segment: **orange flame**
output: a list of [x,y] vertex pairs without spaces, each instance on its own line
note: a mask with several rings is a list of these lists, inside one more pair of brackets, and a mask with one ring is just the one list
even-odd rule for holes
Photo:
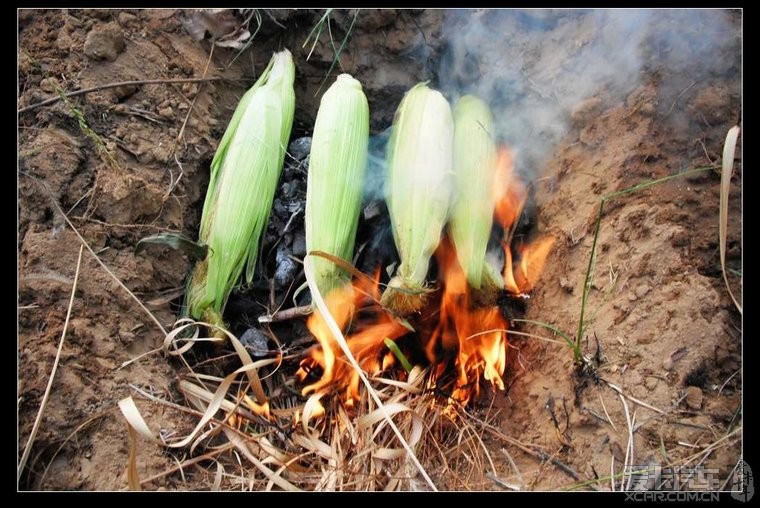
[[[451,387],[449,399],[464,404],[479,394],[481,378],[499,389],[504,389],[503,375],[506,368],[507,322],[497,306],[478,307],[471,295],[466,277],[459,263],[452,242],[444,236],[436,252],[442,290],[438,315],[431,306],[423,312],[423,325],[430,317],[435,321],[426,328],[420,327],[417,335],[425,355],[433,367],[430,381]],[[396,340],[409,333],[409,329],[378,306],[380,272],[379,268],[372,280],[357,279],[352,284],[336,289],[325,298],[328,309],[345,336],[350,351],[364,371],[372,377],[386,371],[396,363],[395,355],[384,345],[385,338]],[[493,185],[494,219],[504,228],[505,238],[502,244],[506,259],[503,276],[506,290],[514,294],[522,294],[533,288],[554,242],[553,238],[545,237],[519,247],[519,261],[514,267],[510,245],[511,230],[520,216],[527,197],[527,188],[514,173],[514,158],[510,149],[502,145],[498,151],[496,176]],[[307,320],[307,327],[319,342],[301,363],[297,376],[304,382],[313,369],[321,368],[321,378],[304,387],[303,394],[325,394],[333,390],[340,391],[348,408],[361,400],[359,389],[360,380],[320,314],[316,312]],[[322,406],[315,401],[316,408],[309,413],[311,418],[325,414]],[[449,385],[449,372],[454,374],[453,384]]]
[[[302,361],[297,374],[301,380],[305,380],[312,368],[318,365],[322,370],[322,375],[320,380],[305,387],[301,392],[305,395],[312,393],[325,393],[335,386],[341,389],[345,388],[345,401],[348,407],[360,399],[359,388],[360,379],[358,373],[351,366],[320,313],[316,311],[307,320],[307,328],[317,338],[320,347],[312,349],[309,357]],[[346,341],[352,354],[364,371],[374,376],[393,366],[395,356],[385,347],[384,338],[395,340],[410,331],[383,311],[379,312],[374,321],[369,324],[359,323],[363,328],[346,337]],[[377,302],[379,298],[379,279],[380,273],[378,269],[372,281],[359,280],[352,285],[346,285],[331,292],[325,299],[328,309],[342,331],[346,331],[354,315],[366,299]]]
[[[514,173],[514,157],[511,150],[503,145],[498,148],[497,159],[497,168],[495,175],[494,196],[495,200],[494,217],[506,232],[513,228],[521,213],[527,198],[527,188]],[[523,246],[519,249],[520,253],[520,261],[517,274],[514,270],[510,242],[505,240],[502,244],[505,255],[505,263],[503,275],[505,287],[508,291],[514,294],[524,294],[531,290],[535,284],[553,245],[554,239],[550,237],[543,237]]]
[[525,293],[532,290],[539,276],[543,269],[544,265],[554,243],[554,238],[550,237],[543,237],[521,247],[521,258],[519,268],[515,277],[517,285],[521,292]]
[[514,173],[514,157],[512,152],[507,146],[500,146],[497,152],[495,178],[493,189],[493,196],[495,204],[494,211],[494,218],[506,231],[514,224],[522,210],[527,194],[527,190],[525,186]]
[[449,362],[440,360],[453,357],[456,374],[456,379],[451,398],[464,404],[473,396],[479,394],[479,381],[481,377],[501,389],[505,389],[502,377],[506,364],[506,336],[507,324],[498,307],[492,306],[472,309],[470,295],[465,275],[457,259],[454,246],[448,238],[444,238],[436,252],[436,256],[442,276],[443,290],[438,324],[425,345],[426,354],[431,363],[437,364],[434,374],[434,379],[438,379],[445,374]]

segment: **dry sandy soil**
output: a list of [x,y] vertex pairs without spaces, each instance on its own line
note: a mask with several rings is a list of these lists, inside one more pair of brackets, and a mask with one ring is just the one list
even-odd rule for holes
[[[125,490],[129,439],[117,402],[138,388],[182,405],[177,385],[183,366],[157,352],[165,335],[116,279],[137,297],[167,330],[175,320],[190,261],[174,251],[158,249],[136,255],[133,250],[140,237],[171,230],[195,237],[211,158],[239,97],[277,48],[290,47],[296,62],[297,110],[292,139],[310,135],[318,104],[317,89],[332,64],[333,48],[325,34],[307,63],[303,41],[323,13],[307,11],[264,12],[252,47],[231,64],[235,49],[212,47],[209,40],[194,41],[183,28],[184,12],[172,10],[24,10],[19,12],[19,109],[64,92],[122,81],[213,76],[217,81],[128,85],[96,91],[19,113],[18,180],[18,460],[31,433],[62,334],[82,238],[112,274],[85,248],[57,374],[19,488],[46,490]],[[438,476],[440,489],[500,490],[505,483],[525,489],[548,490],[571,487],[609,489],[611,467],[619,473],[629,442],[629,419],[633,419],[634,465],[700,464],[717,470],[722,485],[742,454],[741,316],[729,298],[721,273],[718,245],[719,171],[709,170],[674,179],[607,202],[602,219],[581,347],[594,368],[579,375],[568,346],[511,336],[506,392],[479,403],[475,411],[488,412],[501,433],[544,453],[529,455],[490,432],[482,436],[494,464],[465,479]],[[500,23],[511,40],[490,63],[519,61],[524,77],[514,99],[555,105],[561,128],[540,138],[541,158],[531,152],[539,231],[558,239],[523,317],[547,323],[575,335],[601,196],[681,171],[720,164],[726,131],[741,120],[741,12],[721,12],[722,27],[712,32],[720,44],[708,47],[690,36],[654,40],[628,82],[585,84],[589,93],[571,94],[579,69],[565,64],[584,47],[592,47],[603,28],[595,15],[582,12],[502,19],[488,12],[360,11],[340,59],[340,67],[362,81],[370,103],[373,136],[387,129],[403,92],[421,80],[452,84],[490,75],[483,67],[463,78],[445,75],[448,36],[476,23]],[[726,261],[734,294],[741,295],[741,138],[732,183]],[[208,490],[217,470],[203,463],[144,483],[145,489]],[[165,471],[192,454],[141,442],[136,463],[142,480]],[[143,401],[138,404],[151,428],[186,433],[196,422],[195,416]],[[339,43],[349,30],[354,12],[333,12],[333,35]],[[663,14],[654,25],[678,30],[678,20]],[[520,324],[518,330],[549,337],[547,329]],[[64,220],[59,205],[79,234]]]

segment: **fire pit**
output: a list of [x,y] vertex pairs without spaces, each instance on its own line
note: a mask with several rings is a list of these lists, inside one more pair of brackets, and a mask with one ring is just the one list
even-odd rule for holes
[[23,9],[19,12],[18,481],[22,489],[449,490],[715,490],[741,483],[743,438],[741,159],[741,10],[289,10],[267,9],[158,10]]

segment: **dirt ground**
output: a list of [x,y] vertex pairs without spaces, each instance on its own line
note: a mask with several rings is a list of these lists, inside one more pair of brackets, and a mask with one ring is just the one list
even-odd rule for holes
[[[147,311],[167,330],[174,324],[190,261],[172,250],[151,249],[149,255],[133,253],[139,238],[167,230],[196,237],[211,157],[239,98],[278,48],[289,47],[296,62],[296,116],[292,139],[310,135],[320,95],[315,93],[330,68],[335,53],[328,37],[321,38],[308,61],[304,41],[323,13],[310,11],[266,11],[251,48],[230,64],[237,51],[193,40],[182,25],[188,13],[176,10],[20,10],[19,14],[19,109],[64,92],[122,81],[214,77],[215,81],[126,85],[88,93],[19,113],[18,180],[18,461],[37,416],[66,318],[82,237],[112,275],[85,248],[58,372],[19,488],[25,490],[125,490],[129,443],[127,429],[116,403],[136,388],[180,404],[177,386],[182,366],[158,352],[165,335]],[[453,480],[441,489],[500,490],[504,482],[531,490],[557,490],[607,476],[625,462],[632,418],[634,465],[686,465],[716,469],[722,485],[741,456],[742,434],[741,316],[727,294],[721,271],[718,244],[719,170],[709,170],[670,180],[607,202],[602,216],[582,348],[596,369],[579,376],[569,347],[524,337],[509,337],[513,362],[508,367],[506,392],[480,404],[476,411],[494,410],[500,432],[544,451],[544,459],[523,453],[490,434],[482,437],[496,468],[466,482]],[[705,47],[687,43],[675,65],[666,48],[650,53],[629,90],[601,86],[565,112],[567,125],[535,168],[538,229],[558,240],[527,306],[524,318],[549,323],[570,335],[575,335],[601,196],[686,170],[720,164],[726,132],[741,119],[741,12],[726,13],[726,44],[719,47],[721,57],[706,67],[698,57]],[[440,64],[448,35],[466,15],[486,19],[489,13],[468,12],[453,18],[438,10],[359,11],[333,12],[332,31],[338,43],[350,31],[338,65],[361,81],[370,102],[372,136],[385,131],[404,92],[419,81],[444,82]],[[541,69],[546,60],[599,28],[591,16],[575,13],[552,18],[516,25],[501,59],[524,58],[524,70]],[[736,272],[741,270],[741,137],[731,187],[726,264]],[[196,417],[145,401],[139,406],[151,428],[183,434],[194,426]],[[191,455],[189,450],[167,451],[143,442],[137,460],[141,479],[159,474]],[[145,489],[208,490],[215,473],[198,466],[145,483]],[[559,74],[538,84],[556,83],[558,96],[572,83]],[[544,328],[519,324],[519,331],[550,336]],[[741,276],[728,274],[735,295],[741,295]],[[610,489],[609,478],[579,488]],[[79,234],[69,227],[54,203],[62,209]],[[539,37],[545,52],[531,54]],[[142,308],[116,278],[148,309]]]

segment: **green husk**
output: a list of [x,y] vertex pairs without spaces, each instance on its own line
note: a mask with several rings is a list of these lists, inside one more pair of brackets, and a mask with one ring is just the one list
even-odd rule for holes
[[401,261],[395,276],[382,296],[382,304],[394,313],[403,316],[419,311],[424,304],[427,291],[425,281],[431,257],[440,242],[441,233],[446,222],[451,190],[452,164],[453,122],[450,105],[443,95],[421,83],[409,90],[402,100],[395,115],[388,151],[388,173],[386,196],[395,242]]
[[458,100],[454,110],[453,170],[456,184],[448,230],[456,250],[458,261],[464,272],[471,288],[492,294],[501,286],[500,277],[495,277],[486,260],[486,251],[492,226],[495,201],[493,186],[495,182],[496,160],[496,145],[492,135],[493,123],[493,116],[489,107],[485,102],[475,96],[465,95]]
[[[322,97],[316,120],[312,141],[307,188],[305,219],[306,244],[307,252],[321,251],[351,263],[361,205],[369,138],[369,106],[360,82],[347,74],[341,74]],[[321,294],[327,295],[335,288],[350,280],[348,273],[332,261],[323,257],[313,257],[312,261],[315,272],[315,280]]]
[[282,168],[284,156],[292,125],[295,105],[295,95],[293,87],[295,72],[292,56],[286,49],[273,56],[264,72],[253,86],[242,98],[220,143],[211,165],[210,181],[204,205],[198,242],[209,246],[209,255],[194,268],[187,294],[188,313],[195,319],[203,319],[214,324],[223,325],[222,314],[229,294],[246,267],[246,282],[252,281],[259,249],[259,241],[268,221],[274,195]]

